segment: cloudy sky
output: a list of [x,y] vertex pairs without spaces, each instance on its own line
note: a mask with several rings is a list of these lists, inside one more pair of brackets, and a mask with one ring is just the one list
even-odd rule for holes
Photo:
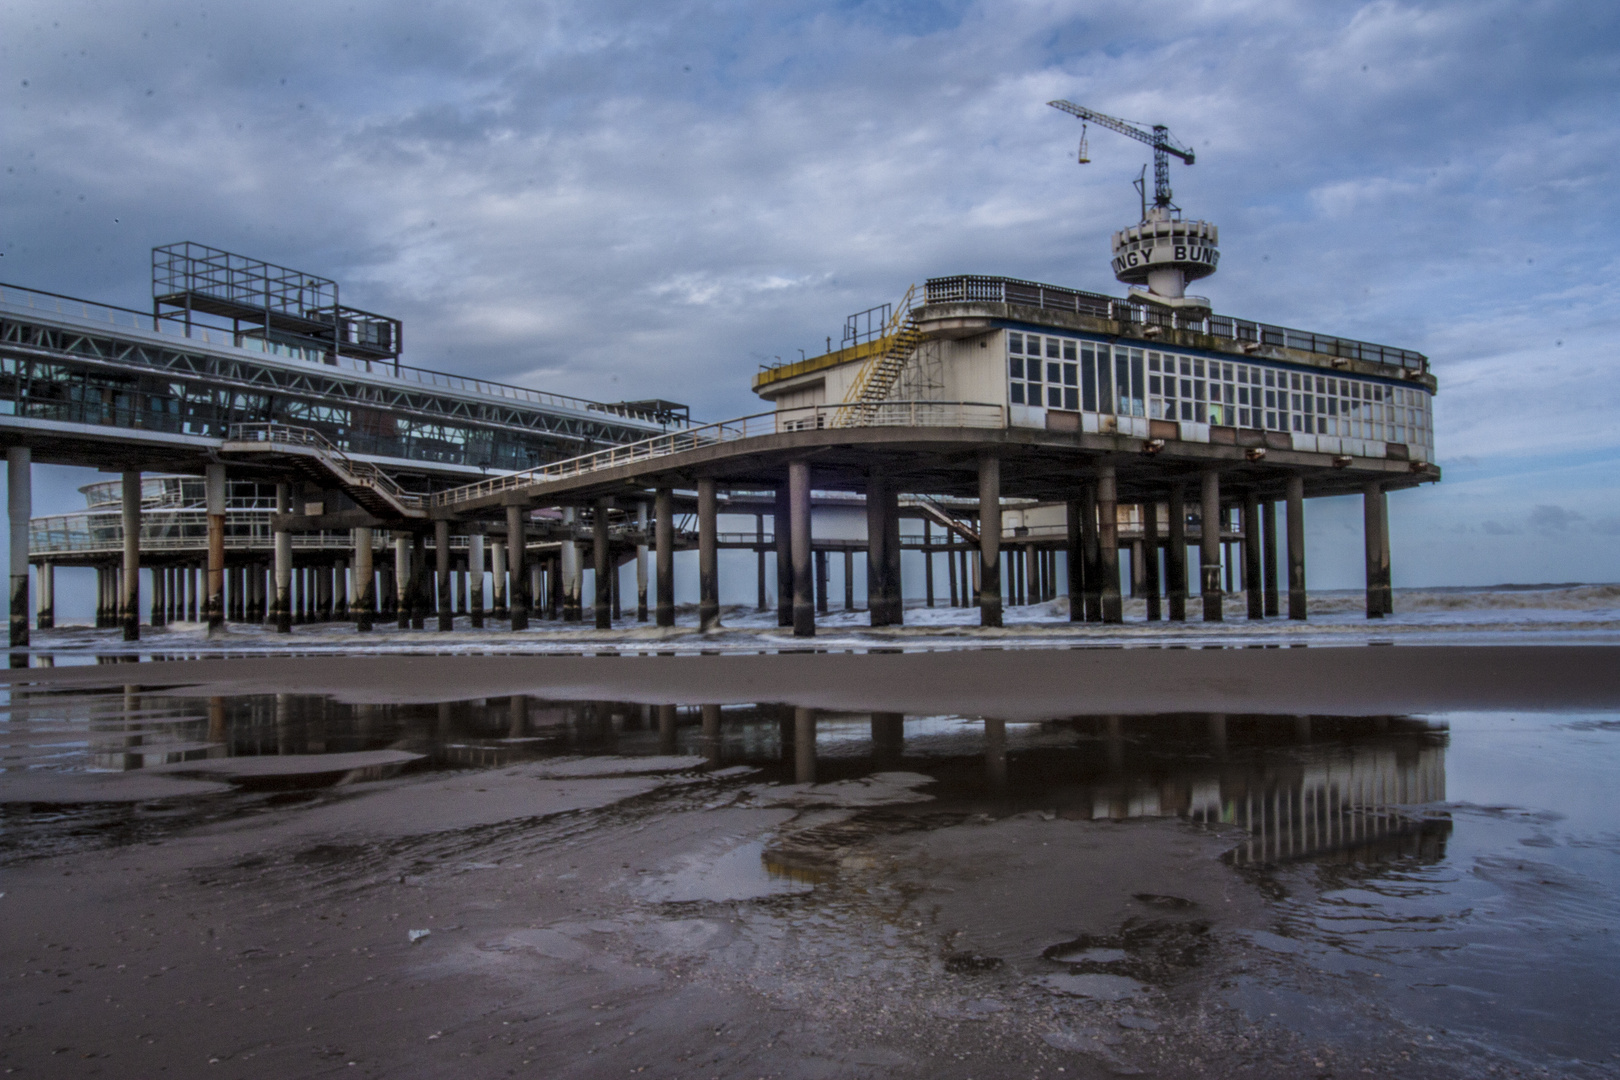
[[[1120,293],[1108,270],[1107,235],[1137,217],[1133,179],[1147,148],[1093,127],[1091,165],[1073,161],[1080,124],[1044,105],[1058,96],[1143,123],[1165,123],[1199,158],[1172,173],[1179,205],[1221,226],[1222,272],[1199,286],[1221,312],[1418,349],[1433,358],[1442,485],[1392,499],[1398,585],[1620,579],[1620,372],[1614,347],[1620,6],[1599,0],[1468,0],[1458,3],[1207,2],[525,3],[11,0],[0,9],[1,280],[139,307],[149,302],[149,247],[188,238],[338,278],[346,301],[404,318],[408,362],[598,398],[669,396],[714,419],[756,410],[747,380],[760,363],[821,350],[849,312],[899,297],[911,282],[955,272],[1002,274]],[[1359,506],[1312,503],[1312,581],[1325,587],[1359,582]],[[39,509],[73,508],[79,474],[39,469]]]

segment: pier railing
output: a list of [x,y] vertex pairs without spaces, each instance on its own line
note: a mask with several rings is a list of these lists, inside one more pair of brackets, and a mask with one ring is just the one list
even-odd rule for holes
[[[703,448],[777,433],[828,428],[843,404],[828,404],[754,414],[730,420],[685,429],[439,492],[430,497],[433,505],[449,507],[554,480],[569,478]],[[890,401],[873,405],[859,427],[938,427],[1003,428],[1006,423],[1005,411],[1000,405],[971,402],[925,401]]]
[[317,431],[307,428],[276,423],[232,424],[227,442],[239,443],[261,443],[269,445],[306,447],[323,459],[330,470],[351,487],[371,488],[403,511],[420,511],[425,502],[422,495],[408,491],[373,464],[352,459]]

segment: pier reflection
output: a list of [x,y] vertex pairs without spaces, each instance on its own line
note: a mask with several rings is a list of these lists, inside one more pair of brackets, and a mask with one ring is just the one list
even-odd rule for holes
[[[930,807],[998,816],[1035,810],[1071,819],[1177,817],[1214,826],[1235,826],[1249,834],[1227,857],[1236,864],[1400,856],[1439,859],[1451,825],[1443,815],[1416,809],[1445,801],[1446,726],[1418,718],[1210,714],[1077,716],[1028,724],[988,718],[821,711],[776,704],[690,705],[548,700],[527,696],[413,704],[351,704],[316,695],[274,694],[197,698],[133,684],[107,692],[13,692],[0,750],[5,769],[183,770],[186,762],[225,757],[391,752],[421,755],[403,767],[433,769],[492,768],[565,755],[684,755],[697,767],[750,766],[780,783],[830,783],[900,769],[930,776]],[[312,787],[344,778],[316,763],[306,777]]]

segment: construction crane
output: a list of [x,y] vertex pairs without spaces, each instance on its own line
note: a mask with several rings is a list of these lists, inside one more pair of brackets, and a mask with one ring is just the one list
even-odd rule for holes
[[[1154,125],[1150,131],[1141,129],[1127,122],[1064,100],[1053,100],[1048,105],[1081,119],[1130,137],[1153,147],[1155,179],[1154,206],[1168,208],[1172,207],[1168,160],[1170,155],[1175,155],[1189,165],[1194,164],[1195,152],[1172,139],[1165,125]],[[1090,159],[1082,136],[1081,164]]]

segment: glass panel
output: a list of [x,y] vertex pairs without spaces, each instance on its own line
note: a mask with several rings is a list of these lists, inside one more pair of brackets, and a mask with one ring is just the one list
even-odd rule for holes
[[1011,333],[1009,336],[1009,351],[1015,353],[1021,353],[1023,350],[1023,335],[1018,333]]
[[1130,368],[1131,380],[1131,396],[1133,400],[1132,414],[1136,416],[1143,416],[1145,412],[1144,407],[1144,375],[1142,350],[1132,349],[1131,354]]
[[1010,401],[1014,404],[1024,404],[1024,385],[1020,382],[1014,382],[1010,384]]
[[1082,398],[1084,411],[1097,412],[1097,387],[1095,357],[1095,349],[1090,345],[1082,347]]
[[1079,405],[1078,390],[1072,386],[1069,386],[1064,389],[1064,408],[1069,411],[1078,411]]
[[1012,379],[1023,379],[1024,362],[1022,357],[1009,357],[1009,374]]
[[1076,343],[1070,339],[1063,342],[1063,359],[1071,361],[1076,360]]
[[1109,348],[1099,346],[1097,367],[1098,373],[1098,412],[1106,414],[1115,412],[1112,366],[1109,360]]
[[1060,343],[1059,339],[1047,337],[1046,342],[1046,357],[1055,359],[1060,357]]

